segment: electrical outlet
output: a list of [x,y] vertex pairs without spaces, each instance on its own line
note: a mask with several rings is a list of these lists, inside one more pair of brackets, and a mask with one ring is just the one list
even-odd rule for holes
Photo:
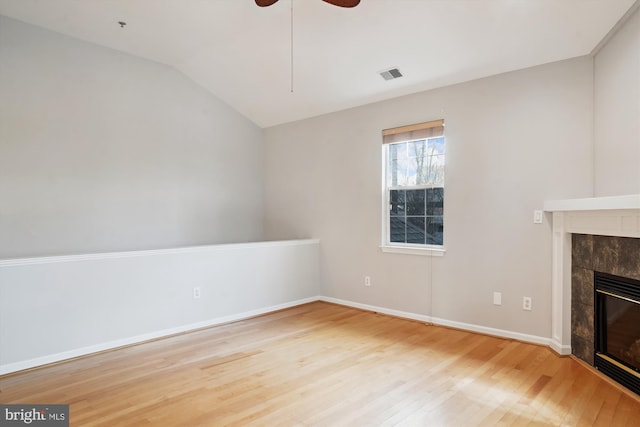
[[367,286],[371,286],[371,280],[370,276],[365,276],[364,279],[364,285]]
[[193,290],[193,299],[199,299],[201,296],[201,291],[200,287],[194,287]]
[[531,297],[523,297],[523,310],[530,311],[532,310],[532,301]]
[[493,304],[496,305],[501,305],[501,292],[494,292],[493,295]]

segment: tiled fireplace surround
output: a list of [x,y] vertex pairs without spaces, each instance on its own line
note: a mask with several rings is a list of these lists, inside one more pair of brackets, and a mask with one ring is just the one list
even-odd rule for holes
[[552,275],[552,327],[551,348],[563,355],[572,354],[593,366],[594,353],[594,270],[640,280],[640,194],[623,196],[547,201],[544,205],[545,211],[552,213],[553,246]]
[[640,239],[636,238],[572,234],[571,285],[571,346],[572,354],[593,366],[594,362],[594,272],[598,271],[624,277],[640,280]]

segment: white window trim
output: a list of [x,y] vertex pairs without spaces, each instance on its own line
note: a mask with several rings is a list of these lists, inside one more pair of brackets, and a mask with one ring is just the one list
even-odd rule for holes
[[427,246],[423,247],[396,246],[394,246],[383,244],[380,247],[381,251],[385,253],[405,254],[409,255],[432,256],[442,256],[446,253],[446,249],[444,247],[440,248],[428,247]]
[[[390,204],[386,183],[388,159],[388,149],[383,144],[382,149],[382,178],[381,182],[382,186],[382,235],[380,248],[383,253],[389,253],[426,256],[444,256],[446,252],[445,246],[435,245],[403,244],[389,242],[389,202]],[[411,186],[408,186],[404,189],[411,189]],[[424,188],[421,185],[414,188]]]

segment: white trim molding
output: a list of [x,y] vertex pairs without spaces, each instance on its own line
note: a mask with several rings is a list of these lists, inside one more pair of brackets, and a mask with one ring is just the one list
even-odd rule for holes
[[573,199],[557,200],[544,201],[544,210],[549,212],[568,211],[597,211],[604,210],[608,211],[613,210],[640,209],[640,194],[633,194],[629,195],[600,197]]
[[428,256],[443,256],[447,251],[443,248],[417,247],[399,246],[381,245],[380,248],[382,252],[386,253],[407,254],[411,255]]
[[547,346],[551,346],[551,341],[549,338],[500,329],[461,322],[452,321],[435,317],[432,318],[432,323],[436,325],[454,328],[481,334],[493,336],[501,338],[510,339],[535,344]]
[[36,358],[0,365],[0,375],[7,374],[100,352],[138,344],[183,333],[243,320],[304,304],[320,301],[331,303],[410,320],[472,332],[506,339],[510,339],[540,345],[548,346],[558,353],[563,354],[570,354],[570,347],[564,347],[553,340],[548,338],[511,331],[444,319],[421,314],[414,313],[324,296],[315,296],[272,306],[221,317],[214,318],[204,321],[111,341]]
[[375,312],[391,316],[423,322],[428,323],[432,323],[432,318],[429,316],[382,307],[359,303],[357,302],[331,297],[324,296],[320,296],[319,300],[322,301],[368,311]]
[[75,349],[67,351],[35,358],[18,362],[0,365],[0,375],[7,374],[40,366],[55,363],[74,358],[88,355],[100,352],[138,344],[183,333],[195,331],[201,329],[225,324],[248,319],[276,311],[312,302],[318,301],[320,297],[312,297],[282,304],[211,319],[204,321],[149,333]]
[[111,252],[66,255],[48,256],[25,258],[16,258],[0,259],[0,267],[5,267],[37,264],[56,263],[123,258],[142,257],[161,255],[186,254],[213,252],[219,251],[240,250],[259,248],[276,247],[288,247],[315,244],[320,244],[320,239],[303,239],[299,240],[270,241],[258,242],[238,243],[192,246],[184,247],[133,251]]
[[376,306],[330,297],[321,296],[319,300],[327,302],[365,310],[402,318],[463,330],[507,339],[511,339],[534,344],[549,346],[553,349],[552,342],[549,338],[520,333],[511,331],[455,321],[419,314]]

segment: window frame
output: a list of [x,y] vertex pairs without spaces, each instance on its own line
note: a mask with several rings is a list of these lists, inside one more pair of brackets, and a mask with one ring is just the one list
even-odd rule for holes
[[[382,252],[434,256],[442,256],[446,253],[444,233],[442,245],[414,243],[392,242],[390,233],[391,211],[390,207],[391,203],[390,196],[392,190],[406,190],[425,189],[442,188],[444,193],[445,184],[443,179],[442,185],[425,184],[421,185],[393,186],[388,186],[387,183],[390,151],[389,147],[393,144],[432,139],[443,137],[444,141],[446,147],[446,138],[443,134],[438,136],[409,138],[382,144],[382,230],[381,243],[380,248]],[[444,223],[444,201],[442,218]],[[446,148],[445,149],[445,166],[446,164]],[[425,219],[428,217],[425,211]]]

